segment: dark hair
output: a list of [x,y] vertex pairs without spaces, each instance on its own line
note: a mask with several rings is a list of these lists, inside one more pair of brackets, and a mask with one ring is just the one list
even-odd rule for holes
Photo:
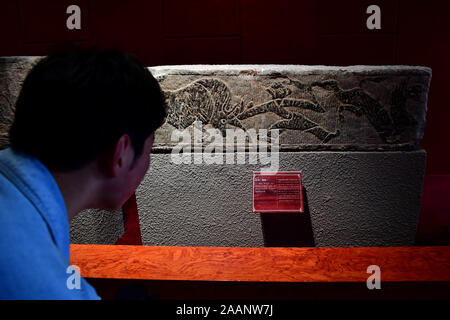
[[43,58],[30,72],[24,82],[15,107],[15,118],[9,133],[12,148],[27,152],[40,160],[49,170],[60,171],[72,171],[82,167],[113,146],[123,134],[129,134],[136,158],[140,157],[146,139],[164,123],[167,113],[163,94],[158,83],[146,67],[135,58],[127,54],[112,50],[102,51],[90,49],[66,53],[60,53]]

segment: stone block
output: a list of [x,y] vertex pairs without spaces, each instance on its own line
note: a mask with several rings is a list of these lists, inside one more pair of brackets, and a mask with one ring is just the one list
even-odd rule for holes
[[346,246],[413,246],[418,221],[426,155],[423,150],[412,151],[386,151],[376,152],[354,151],[308,151],[280,153],[280,171],[302,171],[305,213],[252,213],[252,172],[260,170],[261,166],[245,164],[239,165],[177,165],[172,162],[169,154],[153,154],[150,169],[136,192],[143,245],[191,246],[228,246],[237,247],[290,246],[296,247],[311,246],[335,247]]
[[192,130],[194,121],[201,121],[205,128],[217,128],[225,137],[226,129],[280,129],[280,150],[388,150],[413,149],[417,147],[423,135],[431,70],[425,67],[393,66],[353,66],[349,67],[256,65],[190,65],[186,66],[167,66],[150,68],[165,93],[169,114],[166,122],[156,135],[154,149],[169,149],[179,142],[172,139],[172,130]]
[[26,76],[33,66],[39,61],[40,57],[0,57],[0,149],[3,149],[9,145],[8,132],[11,125],[14,119],[15,102],[20,92],[22,84]]
[[[166,123],[157,131],[151,168],[136,192],[143,242],[147,245],[233,246],[388,246],[413,244],[419,211],[426,153],[418,148],[424,129],[431,69],[424,67],[398,66],[361,66],[339,67],[284,65],[191,65],[154,67],[148,68],[158,80],[165,94],[169,112]],[[171,159],[171,149],[179,143],[171,138],[175,130],[193,131],[195,121],[201,121],[204,129],[214,128],[226,138],[226,129],[241,129],[246,132],[251,129],[278,129],[280,133],[279,171],[303,171],[306,205],[305,214],[255,214],[251,212],[251,193],[252,172],[260,169],[259,165],[249,163],[209,165],[204,163],[176,164]],[[14,117],[14,105],[24,78],[40,57],[0,57],[0,149],[8,145],[7,133]],[[123,230],[122,216],[91,209],[80,214],[71,224],[71,240],[78,243],[114,243]],[[209,142],[204,140],[201,146],[204,153]],[[239,146],[233,141],[233,147],[249,147],[248,142]]]
[[94,209],[89,209],[81,212],[70,221],[70,237],[71,243],[84,244],[114,244],[123,233],[124,229],[123,216],[121,210],[110,212],[104,210]]
[[[149,68],[159,82],[165,94],[169,110],[167,121],[157,132],[154,150],[169,150],[179,142],[172,139],[172,131],[188,129],[192,132],[194,121],[201,121],[205,128],[216,128],[225,135],[226,129],[280,129],[280,150],[392,150],[416,148],[423,137],[431,69],[424,67],[396,66],[353,66],[349,67],[254,65],[191,65],[187,66],[166,66]],[[11,57],[0,59],[0,148],[7,146],[7,132],[13,120],[14,106],[22,82],[29,69],[38,61],[38,57]]]

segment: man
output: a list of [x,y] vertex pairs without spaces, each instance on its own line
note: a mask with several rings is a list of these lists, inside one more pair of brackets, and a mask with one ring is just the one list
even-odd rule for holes
[[70,53],[58,54],[42,59],[27,76],[16,103],[15,119],[10,131],[10,148],[0,151],[0,299],[99,299],[94,289],[82,278],[79,286],[69,285],[73,269],[69,267],[69,221],[81,211],[88,208],[98,208],[112,211],[121,208],[124,203],[135,191],[149,167],[151,151],[155,130],[165,122],[166,110],[163,95],[157,82],[143,64],[129,55],[114,51],[85,50]]

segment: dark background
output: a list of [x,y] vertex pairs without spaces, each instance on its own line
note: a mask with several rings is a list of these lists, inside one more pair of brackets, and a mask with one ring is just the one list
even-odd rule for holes
[[[420,65],[431,67],[433,72],[428,105],[427,124],[422,145],[428,153],[427,174],[450,174],[449,128],[450,110],[447,99],[450,70],[450,0],[343,0],[296,0],[158,0],[154,1],[142,0],[1,0],[0,7],[0,56],[15,55],[47,55],[55,48],[74,44],[84,47],[117,48],[133,53],[150,66],[169,64],[243,64],[252,63],[344,65],[365,64],[381,65],[386,64]],[[66,7],[75,3],[81,7],[81,30],[67,30],[66,25]],[[381,9],[381,30],[367,30],[366,25],[366,7],[376,3]]]

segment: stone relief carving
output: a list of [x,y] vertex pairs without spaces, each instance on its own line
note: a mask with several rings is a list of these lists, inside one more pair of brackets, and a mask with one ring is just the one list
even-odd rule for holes
[[[153,67],[149,69],[158,80],[165,95],[169,110],[167,121],[156,133],[155,150],[170,149],[177,143],[170,139],[173,129],[192,129],[194,121],[200,121],[205,125],[219,129],[225,137],[226,128],[252,129],[280,129],[280,149],[309,150],[367,150],[416,148],[423,135],[429,84],[432,70],[422,67],[394,66],[365,66],[343,67],[309,66],[185,66]],[[12,57],[0,59],[0,149],[8,146],[8,131],[14,116],[14,105],[24,77],[40,57]]]
[[[334,138],[339,136],[342,129],[345,128],[346,114],[350,113],[359,118],[365,116],[384,144],[398,143],[403,132],[417,123],[407,110],[407,101],[409,97],[420,103],[420,92],[424,90],[419,84],[411,88],[407,87],[408,80],[400,82],[391,93],[391,103],[387,108],[362,88],[341,89],[337,80],[331,79],[312,82],[308,84],[296,79],[287,78],[278,79],[264,90],[270,94],[271,99],[255,105],[253,101],[245,103],[241,97],[237,97],[240,102],[232,104],[232,91],[223,80],[212,77],[199,79],[177,90],[166,90],[165,94],[169,112],[167,123],[180,130],[185,129],[192,125],[194,121],[201,121],[205,124],[210,124],[221,131],[225,137],[225,128],[232,126],[246,130],[242,120],[268,113],[276,114],[280,119],[271,124],[268,129],[279,129],[281,134],[287,130],[295,130],[309,133],[316,137],[318,143],[327,143]],[[323,114],[327,112],[317,98],[314,88],[322,88],[335,97],[336,103],[335,131],[331,131],[323,127],[303,114],[301,110],[310,110],[316,113]],[[303,99],[289,97],[294,91],[308,97]],[[364,79],[363,81],[384,81],[384,77],[371,80]],[[296,111],[288,111],[288,107]]]

